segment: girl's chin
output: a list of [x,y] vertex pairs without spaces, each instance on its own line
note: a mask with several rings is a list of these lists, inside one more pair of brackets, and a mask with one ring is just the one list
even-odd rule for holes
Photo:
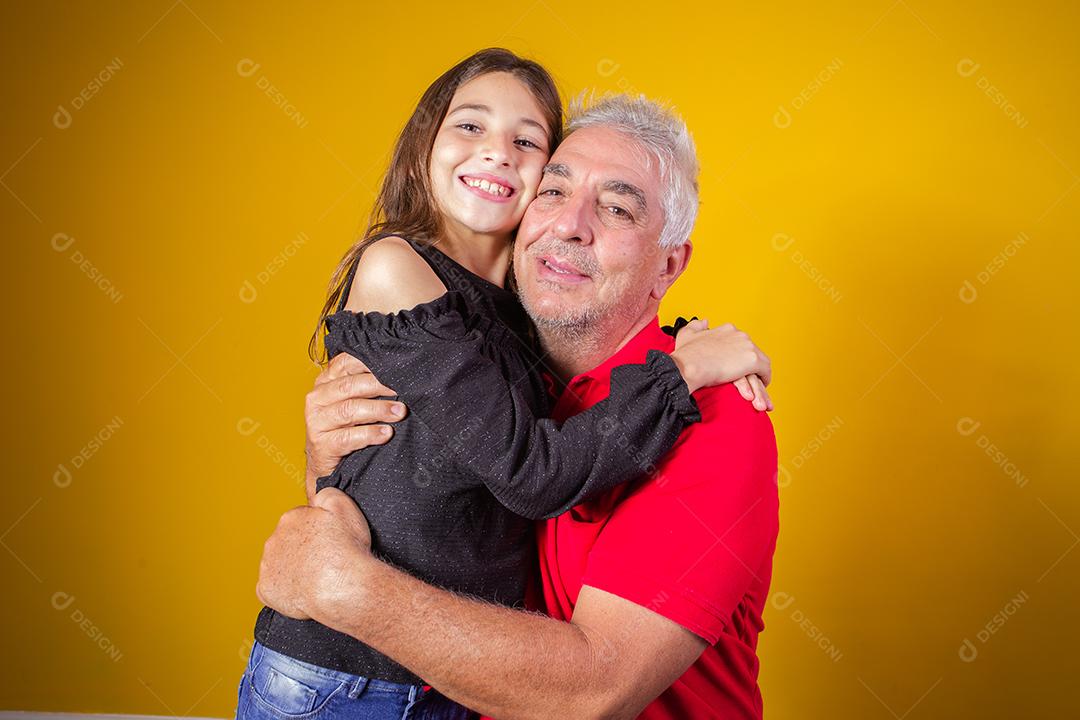
[[489,235],[508,234],[512,233],[517,227],[520,222],[519,218],[515,223],[512,219],[502,218],[497,219],[474,217],[462,217],[456,218],[459,225],[472,233]]

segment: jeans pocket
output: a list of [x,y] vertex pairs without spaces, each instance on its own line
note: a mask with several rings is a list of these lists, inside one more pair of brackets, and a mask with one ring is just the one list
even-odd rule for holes
[[275,716],[287,720],[311,717],[326,707],[331,700],[344,690],[346,682],[314,672],[298,662],[281,655],[265,656],[250,673],[250,690],[255,703]]

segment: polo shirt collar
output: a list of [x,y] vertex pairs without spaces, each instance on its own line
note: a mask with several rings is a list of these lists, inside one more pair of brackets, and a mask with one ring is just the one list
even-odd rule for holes
[[619,365],[630,364],[641,364],[645,362],[648,351],[652,349],[668,349],[673,342],[673,338],[662,330],[659,323],[658,316],[655,316],[621,348],[599,365],[574,377],[567,386],[572,386],[583,381],[599,381],[605,384],[609,383],[611,370]]

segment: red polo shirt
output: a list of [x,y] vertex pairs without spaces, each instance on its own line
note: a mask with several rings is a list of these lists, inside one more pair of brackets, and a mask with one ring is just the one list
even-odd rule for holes
[[[628,599],[685,627],[709,643],[701,657],[639,716],[650,720],[719,717],[729,720],[762,717],[756,648],[769,586],[778,526],[777,456],[774,433],[767,413],[756,412],[731,384],[700,390],[695,395],[703,420],[689,427],[648,479],[621,486],[538,526],[542,590],[548,613],[555,618],[570,621],[580,589],[585,584]],[[590,407],[609,395],[610,369],[620,364],[645,362],[647,350],[672,351],[675,339],[662,331],[656,318],[602,365],[573,379],[560,397],[553,416],[560,420]]]

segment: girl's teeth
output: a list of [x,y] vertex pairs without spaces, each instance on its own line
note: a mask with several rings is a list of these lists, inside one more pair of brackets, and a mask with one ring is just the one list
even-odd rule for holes
[[465,181],[469,186],[477,188],[494,195],[503,196],[507,196],[510,192],[508,188],[492,182],[482,179],[473,179],[471,178]]

